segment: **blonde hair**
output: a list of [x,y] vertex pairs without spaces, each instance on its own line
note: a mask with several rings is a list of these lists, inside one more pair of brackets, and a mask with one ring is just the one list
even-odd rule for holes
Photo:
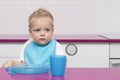
[[34,18],[50,18],[52,22],[52,26],[54,26],[53,22],[54,24],[54,19],[52,15],[48,10],[41,8],[39,8],[39,9],[35,11],[30,15],[29,19],[28,23],[29,21],[29,29],[31,26],[31,20]]

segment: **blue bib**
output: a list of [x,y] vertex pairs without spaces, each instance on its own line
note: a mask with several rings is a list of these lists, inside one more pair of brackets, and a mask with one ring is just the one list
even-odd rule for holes
[[51,39],[49,43],[45,45],[40,45],[34,42],[29,43],[25,48],[24,53],[24,58],[25,64],[31,66],[31,65],[34,66],[49,66],[50,64],[50,63],[49,59],[50,55],[54,55],[56,51],[56,41],[53,39]]

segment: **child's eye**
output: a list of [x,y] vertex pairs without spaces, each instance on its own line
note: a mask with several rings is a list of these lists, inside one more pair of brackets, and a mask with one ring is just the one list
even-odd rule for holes
[[49,29],[45,29],[46,32],[47,30],[47,32],[51,30]]
[[39,30],[41,29],[37,29],[33,31],[38,32],[41,31]]

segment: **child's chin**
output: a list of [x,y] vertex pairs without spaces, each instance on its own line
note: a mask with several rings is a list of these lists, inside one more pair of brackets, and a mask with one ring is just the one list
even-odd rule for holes
[[43,42],[45,43],[38,43],[41,45],[46,45],[48,43]]

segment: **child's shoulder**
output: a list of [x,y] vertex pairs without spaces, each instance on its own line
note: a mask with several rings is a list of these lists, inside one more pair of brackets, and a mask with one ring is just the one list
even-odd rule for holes
[[36,45],[37,44],[33,41],[29,42],[26,46],[27,47],[35,47]]

